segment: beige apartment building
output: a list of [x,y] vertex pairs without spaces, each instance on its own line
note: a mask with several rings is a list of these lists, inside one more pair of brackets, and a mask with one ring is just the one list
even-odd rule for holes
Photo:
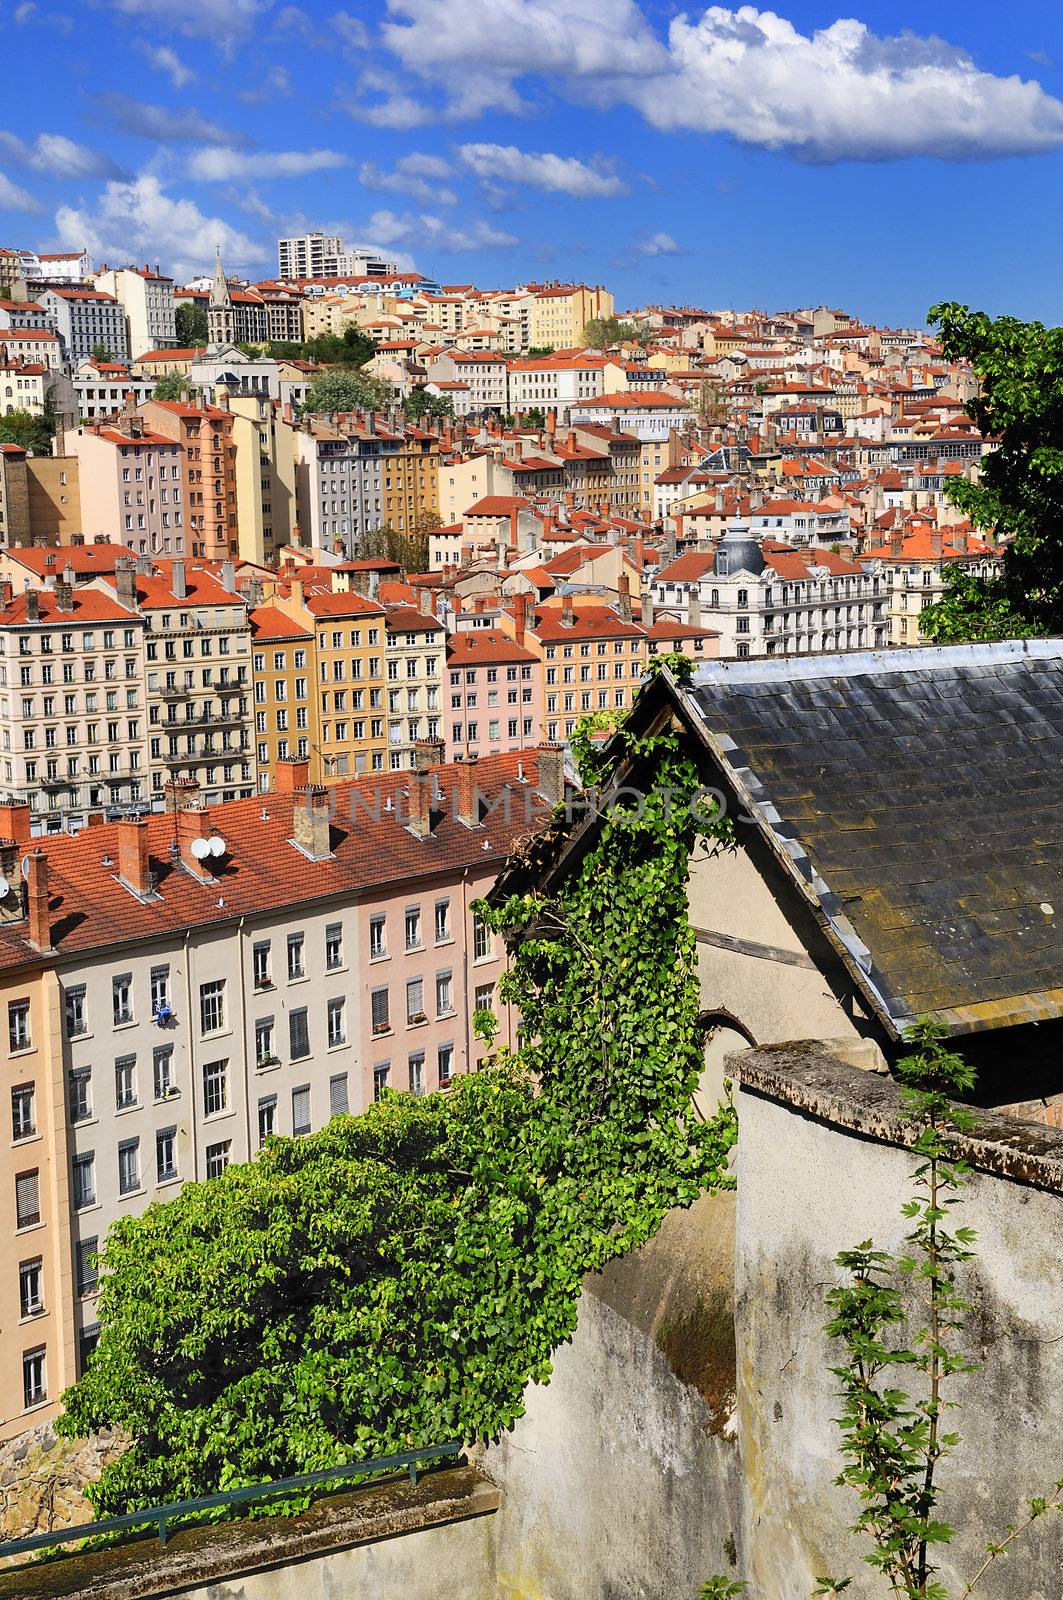
[[241,559],[263,566],[275,561],[278,551],[290,541],[296,522],[296,429],[283,418],[279,405],[262,396],[218,395],[219,405],[230,412],[232,427],[231,438],[235,453],[235,486],[238,551]]
[[573,349],[582,345],[585,326],[591,319],[611,317],[614,313],[614,299],[611,292],[600,286],[550,284],[532,286],[533,297],[529,308],[528,345],[534,348]]
[[146,266],[139,268],[131,266],[97,272],[95,279],[97,288],[110,295],[119,303],[125,315],[128,340],[128,354],[133,359],[155,350],[176,346],[174,283],[172,279]]
[[896,647],[927,643],[920,626],[921,613],[943,597],[951,574],[959,568],[986,579],[1000,572],[1001,555],[978,535],[962,530],[937,530],[926,527],[919,530],[896,535],[886,543],[867,548],[859,558],[861,565],[874,563],[877,571],[880,564],[888,602],[889,644]]
[[13,594],[9,581],[0,585],[0,788],[6,801],[27,804],[35,833],[82,825],[89,810],[135,810],[144,804],[149,794],[145,665],[144,620],[115,597],[75,583],[69,567],[49,587]]
[[386,635],[384,606],[353,591],[342,593],[305,591],[301,581],[294,581],[288,595],[275,595],[273,602],[277,609],[313,634],[313,681],[316,695],[311,744],[312,780],[326,782],[385,770],[388,739],[385,712],[386,666]]
[[442,727],[443,676],[446,664],[446,629],[437,618],[408,606],[390,605],[385,609],[386,642],[388,764],[391,770],[409,770],[414,766],[415,748],[419,741],[440,739]]
[[237,503],[235,449],[232,437],[233,420],[229,410],[188,401],[145,401],[140,409],[146,428],[179,444],[183,491],[182,500],[185,536],[190,547],[188,554],[223,561],[237,554]]
[[[444,1088],[481,1059],[471,1026],[474,1009],[496,1004],[505,947],[470,911],[514,846],[564,794],[560,751],[492,758],[458,769],[438,766],[439,747],[423,745],[417,771],[324,790],[309,787],[306,762],[282,763],[275,792],[211,809],[193,782],[171,785],[164,813],[43,839],[24,885],[18,863],[30,830],[26,810],[0,810],[0,864],[10,888],[0,899],[0,1005],[8,1032],[4,1063],[13,1121],[0,1180],[6,1215],[0,1259],[0,1436],[9,1437],[55,1415],[61,1393],[89,1361],[98,1331],[96,1253],[112,1224],[255,1155],[268,1137],[308,1135],[339,1114],[359,1111],[390,1087],[420,1094]],[[515,1040],[515,1017],[499,1006],[502,1042]]]
[[248,612],[251,631],[255,742],[259,789],[264,793],[275,788],[281,763],[293,759],[308,760],[310,781],[320,781],[316,716],[315,631],[269,603]]

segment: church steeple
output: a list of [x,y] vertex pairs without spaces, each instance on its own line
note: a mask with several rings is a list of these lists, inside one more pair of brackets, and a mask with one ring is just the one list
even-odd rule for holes
[[208,338],[211,346],[233,345],[235,341],[235,317],[228,286],[221,259],[219,246],[216,250],[216,258],[208,311]]

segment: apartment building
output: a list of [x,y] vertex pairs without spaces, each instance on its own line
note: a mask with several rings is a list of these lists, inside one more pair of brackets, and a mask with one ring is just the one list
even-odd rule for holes
[[145,703],[145,624],[132,607],[120,604],[115,596],[76,584],[73,569],[68,567],[49,586],[13,594],[9,580],[0,584],[0,771],[5,799],[27,805],[34,833],[82,825],[89,810],[137,810],[149,795],[147,713]]
[[279,279],[288,280],[307,277],[326,277],[325,266],[327,258],[334,258],[342,252],[343,247],[342,240],[337,236],[326,236],[318,232],[304,235],[277,239]]
[[691,419],[692,414],[684,400],[665,392],[636,389],[631,391],[615,392],[575,402],[570,409],[572,424],[612,422],[613,426],[634,434],[640,440],[667,441],[673,430],[682,430]]
[[155,387],[156,379],[122,364],[90,359],[78,364],[73,376],[73,384],[79,419],[90,421],[113,417],[121,411],[129,393],[138,406],[150,398]]
[[603,357],[583,352],[578,355],[565,354],[511,361],[508,368],[508,411],[518,413],[534,408],[562,410],[604,393],[606,368],[611,364]]
[[555,350],[570,350],[582,346],[585,326],[593,319],[611,317],[614,313],[613,294],[601,286],[552,284],[529,285],[532,296],[528,312],[528,345],[533,348],[549,347]]
[[399,532],[413,531],[425,517],[439,512],[439,465],[441,445],[439,435],[407,423],[393,434],[393,448],[383,457],[383,486],[384,524]]
[[439,740],[442,726],[442,702],[447,642],[446,628],[436,617],[405,605],[389,605],[385,607],[388,763],[390,771],[409,770],[414,766],[415,748],[420,740]]
[[255,743],[259,789],[265,793],[276,787],[280,764],[294,759],[309,761],[310,781],[320,781],[319,742],[316,735],[316,711],[315,632],[269,603],[249,611],[248,618],[251,631]]
[[115,297],[100,290],[80,288],[47,288],[38,295],[39,303],[48,310],[62,347],[64,360],[75,364],[92,356],[95,347],[102,346],[111,359],[127,361],[130,355],[124,308]]
[[899,533],[887,542],[867,547],[858,559],[862,567],[871,564],[881,572],[888,599],[888,643],[894,647],[928,642],[920,629],[920,614],[943,597],[952,573],[960,569],[986,579],[1000,573],[1001,554],[976,534],[960,529],[936,529],[925,526],[913,531]]
[[383,525],[385,518],[384,484],[385,470],[398,450],[398,436],[380,426],[375,417],[326,419],[305,418],[296,434],[296,503],[298,524],[313,545],[327,552],[349,552],[360,536]]
[[385,771],[388,745],[385,692],[387,639],[384,606],[355,592],[337,593],[306,589],[299,580],[292,583],[288,595],[275,595],[273,605],[313,634],[313,675],[316,695],[312,752],[321,781],[332,782],[341,778]]
[[[0,900],[0,1006],[9,1033],[5,1061],[13,1137],[3,1142],[4,1247],[0,1254],[0,1312],[7,1332],[0,1361],[0,1436],[9,1437],[56,1415],[60,1395],[90,1359],[97,1332],[95,1255],[112,1224],[255,1155],[271,1135],[303,1136],[393,1088],[420,1094],[444,1088],[481,1059],[471,1020],[477,1007],[496,1005],[505,947],[470,911],[512,849],[564,795],[561,751],[547,750],[442,768],[437,745],[419,748],[420,771],[321,789],[309,787],[306,762],[283,763],[275,793],[209,808],[193,783],[172,785],[164,813],[43,839],[23,884],[18,860],[30,834],[24,807],[0,812],[0,865],[9,887]],[[499,1006],[501,1040],[515,1043],[516,1018]]]
[[798,545],[819,545],[851,540],[852,534],[850,511],[846,508],[786,497],[779,497],[764,501],[749,513],[750,532],[760,540],[771,539],[779,543]]
[[714,555],[691,553],[680,556],[657,575],[653,585],[655,602],[674,614],[686,612],[704,620],[720,632],[720,656],[740,658],[885,647],[889,639],[888,591],[878,562],[859,564],[831,551],[814,547],[790,548],[756,541],[746,525],[733,525],[720,542]]
[[236,451],[233,439],[233,418],[229,409],[185,401],[148,400],[140,409],[146,426],[158,434],[173,440],[180,448],[186,546],[191,556],[223,561],[238,553]]
[[42,414],[49,385],[48,381],[54,370],[40,362],[25,361],[21,356],[7,356],[4,345],[0,344],[0,413],[7,415],[17,411],[25,411],[38,416]]
[[3,442],[0,446],[0,548],[27,544],[30,540],[28,492],[26,467],[27,453],[22,447]]
[[502,415],[508,408],[507,360],[503,354],[488,352],[469,353],[449,351],[435,357],[426,365],[428,383],[461,382],[468,391],[467,410],[473,413],[494,412]]
[[175,307],[174,284],[172,279],[145,266],[139,268],[131,266],[100,271],[95,276],[96,289],[114,297],[124,312],[127,337],[127,353],[133,359],[158,349],[176,346]]
[[280,549],[290,541],[296,522],[296,429],[283,419],[279,405],[265,397],[218,394],[219,404],[231,414],[231,440],[235,453],[235,480],[237,540],[240,559],[260,565],[271,565]]
[[249,797],[258,788],[251,711],[251,635],[245,599],[235,591],[235,573],[231,563],[223,563],[218,575],[189,560],[146,560],[118,564],[113,580],[98,578],[94,585],[143,618],[148,740],[149,799],[156,810],[163,804],[168,781],[194,779],[206,804]]
[[526,751],[541,741],[543,702],[541,664],[534,651],[499,629],[460,629],[447,639],[448,700],[445,721],[447,760],[464,762],[484,755]]
[[50,369],[59,369],[63,366],[64,354],[59,335],[50,329],[43,329],[36,327],[7,327],[0,334],[0,344],[3,348],[5,360],[29,363],[39,363]]
[[64,449],[77,460],[83,534],[88,538],[121,539],[133,553],[164,557],[182,557],[186,550],[184,503],[186,464],[181,442],[168,434],[149,428],[129,397],[122,415],[109,422],[87,423],[65,434]]

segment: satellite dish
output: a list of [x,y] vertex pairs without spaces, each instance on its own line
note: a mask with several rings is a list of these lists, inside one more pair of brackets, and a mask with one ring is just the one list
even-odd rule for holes
[[21,860],[21,873],[23,880],[28,881],[30,873],[30,854],[25,854]]
[[197,861],[203,861],[210,853],[210,844],[208,840],[203,838],[197,838],[191,842],[191,852]]
[[11,891],[10,890],[10,886],[6,878],[0,878],[0,900],[5,899]]
[[210,855],[215,858],[221,857],[225,852],[225,842],[221,836],[214,835],[207,841]]

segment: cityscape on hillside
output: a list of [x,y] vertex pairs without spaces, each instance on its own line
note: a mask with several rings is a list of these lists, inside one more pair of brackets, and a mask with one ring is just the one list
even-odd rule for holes
[[77,17],[24,0],[8,19],[15,54],[41,38],[52,131],[31,130],[21,83],[0,141],[0,1068],[0,1600],[274,1600],[1060,1600],[1063,1546],[1063,384],[1041,181],[1027,175],[1063,149],[1062,47],[1020,1],[1005,27],[976,3],[943,40],[900,3],[888,37],[795,0],[784,17],[749,4],[681,12],[640,0],[371,0],[348,11],[269,0],[100,0]]

